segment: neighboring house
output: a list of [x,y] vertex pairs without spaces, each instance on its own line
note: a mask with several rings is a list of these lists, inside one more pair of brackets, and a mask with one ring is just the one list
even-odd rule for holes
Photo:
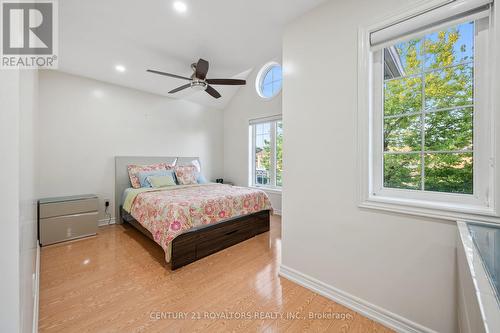
[[385,75],[384,79],[389,79],[394,78],[401,77],[405,75],[403,64],[401,63],[401,59],[397,49],[393,46],[384,49],[384,71]]

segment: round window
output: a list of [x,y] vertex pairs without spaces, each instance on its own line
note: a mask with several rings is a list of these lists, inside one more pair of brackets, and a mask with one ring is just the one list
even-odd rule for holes
[[258,95],[264,99],[270,99],[277,95],[281,91],[282,85],[282,68],[280,64],[275,62],[271,62],[263,66],[257,76],[256,84],[256,88]]

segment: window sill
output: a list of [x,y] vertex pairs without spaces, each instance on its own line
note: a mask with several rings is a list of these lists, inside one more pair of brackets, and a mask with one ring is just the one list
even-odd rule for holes
[[427,217],[454,221],[467,219],[477,221],[495,223],[500,223],[500,218],[496,210],[491,208],[468,205],[447,204],[424,201],[372,196],[361,202],[358,206],[362,208],[386,211],[408,215]]
[[282,189],[278,188],[266,187],[262,187],[251,185],[248,187],[252,188],[262,190],[262,191],[271,193],[276,194],[282,194]]

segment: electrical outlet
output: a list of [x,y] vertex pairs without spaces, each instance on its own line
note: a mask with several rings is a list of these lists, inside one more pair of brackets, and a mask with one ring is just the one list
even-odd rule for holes
[[109,199],[105,199],[104,202],[106,208],[110,206],[110,200]]

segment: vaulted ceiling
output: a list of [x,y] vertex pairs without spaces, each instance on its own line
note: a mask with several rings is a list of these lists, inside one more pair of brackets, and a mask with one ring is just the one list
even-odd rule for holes
[[[190,64],[202,57],[210,62],[209,78],[245,78],[256,65],[281,55],[282,35],[286,24],[324,0],[183,0],[187,7],[186,13],[180,13],[173,9],[174,0],[61,0],[59,4],[60,39],[59,48],[59,70],[70,73],[166,96],[168,91],[185,83],[185,81],[147,73],[147,68],[188,76],[192,74]],[[186,99],[203,105],[224,108],[239,88],[216,86],[223,97],[216,101],[204,92],[190,89],[169,97]],[[125,72],[115,71],[115,65],[125,66]]]

